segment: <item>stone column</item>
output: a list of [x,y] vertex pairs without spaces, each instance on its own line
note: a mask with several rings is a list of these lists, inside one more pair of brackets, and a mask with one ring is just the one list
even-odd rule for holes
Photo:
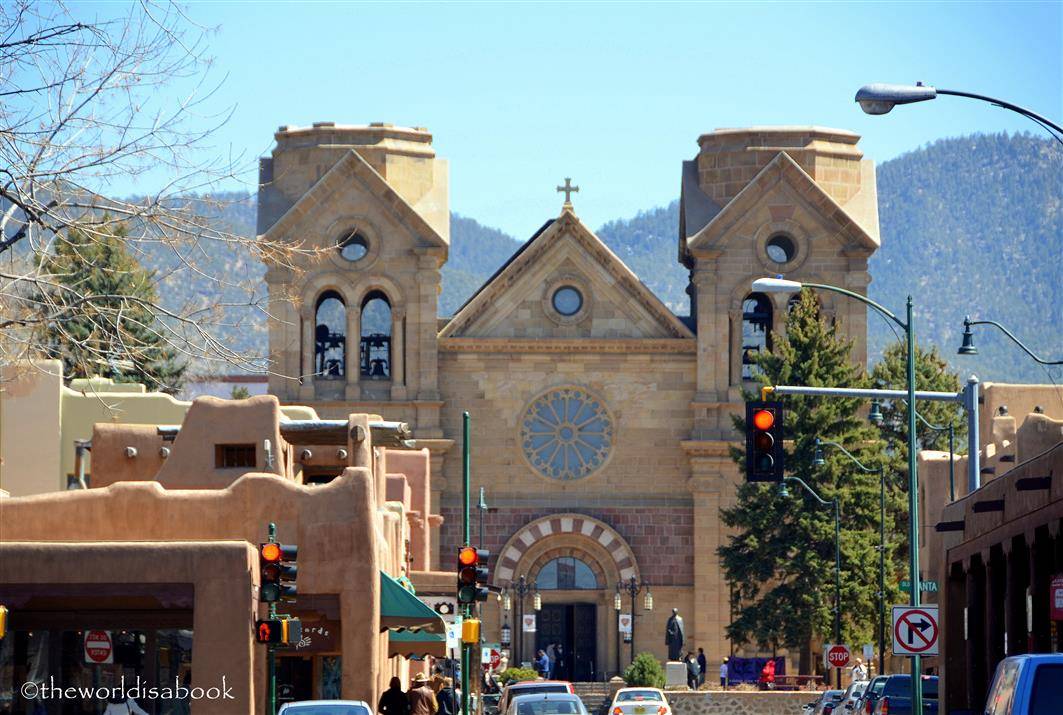
[[426,253],[419,256],[418,263],[417,283],[419,292],[410,296],[407,307],[410,312],[412,322],[411,349],[418,353],[418,370],[417,381],[412,381],[417,387],[417,400],[435,401],[439,399],[438,378],[438,326],[436,321],[437,307],[440,290],[440,275],[439,271],[443,258],[435,254]]
[[345,399],[350,400],[358,400],[360,396],[360,378],[361,374],[360,355],[361,329],[361,311],[359,306],[346,306],[346,315],[345,366]]
[[405,309],[401,307],[392,309],[391,352],[390,375],[391,379],[391,400],[405,400],[407,396],[405,377]]
[[986,694],[985,653],[986,647],[986,600],[985,588],[986,580],[985,571],[980,556],[973,556],[969,559],[966,577],[967,627],[966,660],[969,670],[967,684],[968,703],[979,710]]
[[299,389],[299,399],[306,401],[314,400],[315,393],[313,376],[317,371],[315,343],[315,317],[313,311],[305,311],[301,317],[302,325],[302,356],[301,365],[302,373],[300,377],[301,381]]

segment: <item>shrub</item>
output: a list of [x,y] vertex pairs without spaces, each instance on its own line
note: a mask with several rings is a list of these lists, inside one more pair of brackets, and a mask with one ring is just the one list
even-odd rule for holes
[[666,680],[664,672],[659,661],[650,652],[643,652],[638,654],[634,660],[623,674],[623,679],[628,686],[635,687],[648,687],[663,688]]
[[509,667],[497,677],[503,686],[513,682],[531,681],[538,679],[540,675],[534,670],[529,668],[513,667]]

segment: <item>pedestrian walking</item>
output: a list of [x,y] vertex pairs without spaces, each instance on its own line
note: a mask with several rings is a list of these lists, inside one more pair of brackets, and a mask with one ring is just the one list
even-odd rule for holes
[[407,693],[410,708],[409,715],[436,715],[438,708],[434,692],[429,686],[427,677],[422,673],[417,673],[412,679],[410,689]]
[[861,658],[857,658],[855,663],[851,670],[851,676],[853,681],[862,681],[868,679],[868,668],[863,662]]
[[382,715],[409,715],[410,711],[410,707],[409,700],[406,693],[402,689],[401,680],[397,677],[392,677],[389,684],[389,688],[382,694],[378,704],[378,712]]
[[769,690],[774,688],[776,663],[774,659],[769,659],[766,663],[761,672],[758,682],[761,690]]
[[725,691],[728,687],[729,683],[729,661],[728,657],[724,657],[719,668],[720,685]]
[[707,668],[707,660],[703,648],[698,648],[697,662],[699,670],[698,683],[699,687],[705,684]]
[[687,671],[687,685],[690,690],[698,690],[699,667],[694,655],[693,651],[688,651],[684,659]]
[[459,706],[452,678],[446,677],[443,681],[442,687],[436,695],[438,707],[438,715],[458,715]]

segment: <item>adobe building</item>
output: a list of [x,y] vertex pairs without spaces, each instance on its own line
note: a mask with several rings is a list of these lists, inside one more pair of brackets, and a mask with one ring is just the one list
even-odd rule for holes
[[[620,648],[614,599],[618,587],[634,583],[643,589],[635,600],[634,642],[664,659],[663,630],[673,607],[685,618],[688,644],[706,648],[712,669],[731,650],[724,633],[729,617],[729,595],[715,550],[727,536],[718,512],[733,503],[740,476],[727,451],[735,438],[730,416],[742,410],[742,388],[751,386],[751,356],[784,331],[787,297],[750,292],[751,280],[776,273],[867,293],[869,258],[879,245],[875,173],[852,132],[812,126],[723,129],[698,137],[696,155],[676,167],[682,194],[677,259],[690,272],[690,309],[675,314],[584,224],[568,199],[451,318],[437,315],[441,268],[448,258],[449,216],[446,162],[436,156],[428,130],[380,124],[350,127],[324,121],[305,128],[280,127],[272,154],[260,161],[259,234],[313,251],[294,268],[271,264],[266,275],[274,316],[269,325],[270,352],[277,366],[269,388],[284,404],[306,404],[327,418],[363,412],[409,423],[418,445],[431,451],[431,510],[444,518],[432,537],[431,567],[447,569],[460,541],[461,412],[472,413],[472,490],[485,486],[490,511],[484,516],[495,584],[509,588],[509,612],[491,602],[485,612],[487,640],[499,641],[504,622],[517,632],[517,615],[534,613],[531,592],[518,599],[513,589],[522,580],[536,584],[542,605],[535,633],[523,638],[511,662],[528,661],[536,647],[560,642],[570,654],[560,678],[601,681],[626,666],[629,645]],[[866,310],[860,302],[821,295],[822,310],[854,344],[853,361],[866,363]],[[654,610],[643,609],[646,593],[653,594]]]
[[[277,652],[282,700],[337,697],[374,701],[392,675],[408,677],[408,656],[445,655],[445,623],[410,591],[409,579],[439,579],[426,571],[432,535],[426,525],[439,523],[426,502],[431,485],[428,451],[408,449],[406,427],[363,413],[334,421],[285,419],[275,396],[261,396],[238,401],[200,398],[192,404],[180,425],[97,423],[92,435],[94,485],[89,489],[0,499],[0,601],[10,609],[7,636],[0,641],[0,703],[28,713],[36,705],[19,689],[23,682],[45,683],[51,677],[64,686],[107,686],[123,675],[130,684],[137,675],[150,687],[182,682],[202,689],[229,686],[233,699],[195,699],[192,713],[261,713],[265,703],[266,649],[254,641],[254,620],[266,613],[259,599],[259,544],[267,539],[269,522],[275,522],[279,542],[298,545],[298,600],[278,608],[303,620],[303,638],[297,646]],[[85,643],[88,633],[105,632],[112,647],[103,664],[92,663]],[[48,714],[91,703],[71,703],[43,702]],[[169,712],[179,703],[140,701],[153,712]]]
[[940,612],[940,657],[925,660],[942,675],[943,711],[966,710],[981,712],[995,668],[1006,655],[1060,651],[1063,647],[1063,609],[1054,606],[1063,595],[1063,475],[1063,389],[1055,386],[987,384],[983,392],[980,431],[982,437],[981,488],[969,493],[965,478],[966,456],[956,458],[956,500],[949,499],[948,454],[924,451],[920,456],[921,493],[924,498],[921,555],[926,575],[940,585],[940,592],[927,594],[924,603],[945,603]]

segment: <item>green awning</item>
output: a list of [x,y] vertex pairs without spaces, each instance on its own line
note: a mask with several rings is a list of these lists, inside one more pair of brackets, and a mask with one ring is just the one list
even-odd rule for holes
[[389,630],[393,633],[405,631],[423,632],[427,634],[438,634],[445,639],[446,625],[437,613],[427,606],[395,579],[380,571],[381,592],[380,633]]
[[423,630],[415,632],[407,630],[401,631],[388,631],[389,657],[400,656],[413,659],[421,659],[428,655],[440,658],[447,658],[446,639],[445,634],[431,633]]

